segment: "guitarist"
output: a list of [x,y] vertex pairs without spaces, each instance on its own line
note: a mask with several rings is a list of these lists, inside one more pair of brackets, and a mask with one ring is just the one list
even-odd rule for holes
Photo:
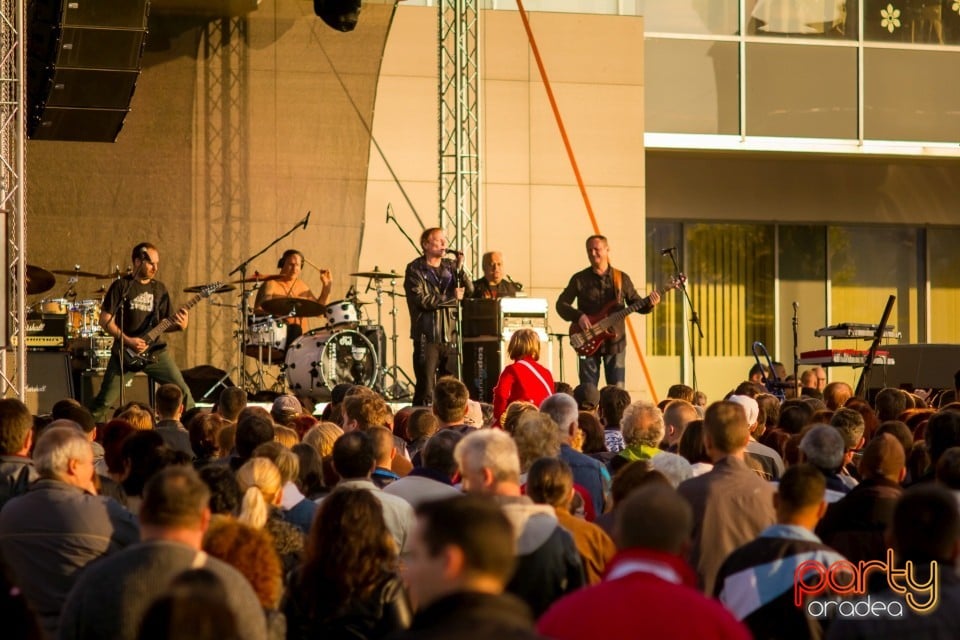
[[[133,272],[113,282],[106,294],[103,304],[99,324],[114,340],[113,352],[105,372],[100,390],[89,408],[97,422],[103,422],[107,410],[120,395],[121,386],[135,374],[124,367],[122,379],[120,357],[124,347],[129,348],[138,353],[144,352],[150,345],[140,337],[166,318],[171,318],[172,323],[168,331],[180,331],[187,327],[188,315],[184,308],[171,315],[170,297],[165,286],[155,279],[159,266],[159,252],[152,243],[142,242],[135,246],[132,252]],[[157,359],[143,369],[152,379],[162,383],[174,383],[183,391],[185,409],[191,408],[194,403],[189,389],[168,350],[162,349],[156,352]]]
[[[563,319],[577,324],[586,331],[592,324],[590,316],[594,316],[594,321],[600,321],[595,316],[613,302],[618,303],[613,311],[642,299],[627,274],[612,267],[609,260],[609,246],[606,236],[592,235],[586,240],[586,252],[591,266],[573,275],[568,284],[557,300],[556,310]],[[599,387],[600,365],[602,360],[607,385],[625,386],[625,323],[622,319],[613,328],[617,337],[604,343],[594,355],[579,357],[579,379],[581,384],[592,384]],[[649,303],[639,309],[639,313],[649,313],[660,300],[659,292],[653,291],[649,297]]]

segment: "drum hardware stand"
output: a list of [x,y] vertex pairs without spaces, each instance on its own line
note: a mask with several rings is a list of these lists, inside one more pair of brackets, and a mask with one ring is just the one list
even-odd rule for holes
[[[397,364],[397,344],[398,340],[396,298],[403,295],[396,292],[396,274],[391,272],[394,277],[390,278],[390,292],[384,292],[380,280],[376,282],[376,297],[378,325],[382,328],[381,315],[382,295],[385,293],[391,297],[391,309],[388,313],[391,317],[391,342],[392,366],[386,368],[385,361],[380,363],[380,382],[381,392],[388,400],[401,400],[413,397],[411,389],[415,383],[406,372]],[[387,379],[393,380],[391,385],[387,386]]]

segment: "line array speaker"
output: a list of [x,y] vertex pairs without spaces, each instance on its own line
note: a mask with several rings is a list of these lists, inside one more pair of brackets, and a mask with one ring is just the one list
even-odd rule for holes
[[36,0],[30,4],[28,14],[28,136],[34,139],[113,142],[124,123],[140,72],[141,60],[146,37],[149,0],[70,0],[50,1]]

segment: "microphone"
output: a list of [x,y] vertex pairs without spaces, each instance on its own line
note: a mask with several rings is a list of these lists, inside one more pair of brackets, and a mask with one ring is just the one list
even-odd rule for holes
[[311,212],[309,210],[307,214],[305,217],[302,222],[302,228],[305,230],[307,227]]
[[517,282],[508,274],[506,274],[505,277],[507,281],[516,287],[517,291],[522,291],[523,287],[522,283]]
[[661,250],[660,253],[663,256],[667,255],[675,251],[676,251],[676,247],[670,247]]
[[453,249],[449,249],[449,248],[445,250],[445,254],[448,254],[460,257],[464,254],[460,251]]
[[793,306],[794,314],[797,314],[799,309],[799,304],[797,301],[793,301],[792,306]]
[[386,209],[386,218],[385,223],[389,223],[392,217],[392,207],[391,203],[388,203]]

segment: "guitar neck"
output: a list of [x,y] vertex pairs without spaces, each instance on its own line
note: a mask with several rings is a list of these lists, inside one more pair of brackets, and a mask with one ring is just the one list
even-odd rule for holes
[[[168,330],[174,323],[172,318],[165,318],[153,328],[146,333],[143,337],[144,340],[149,343],[157,339],[160,335]],[[183,310],[189,310],[199,302],[204,296],[199,294],[192,298],[180,308]]]
[[648,296],[618,311],[612,313],[595,325],[601,330],[605,330],[622,320],[631,313],[637,311],[650,301]]

